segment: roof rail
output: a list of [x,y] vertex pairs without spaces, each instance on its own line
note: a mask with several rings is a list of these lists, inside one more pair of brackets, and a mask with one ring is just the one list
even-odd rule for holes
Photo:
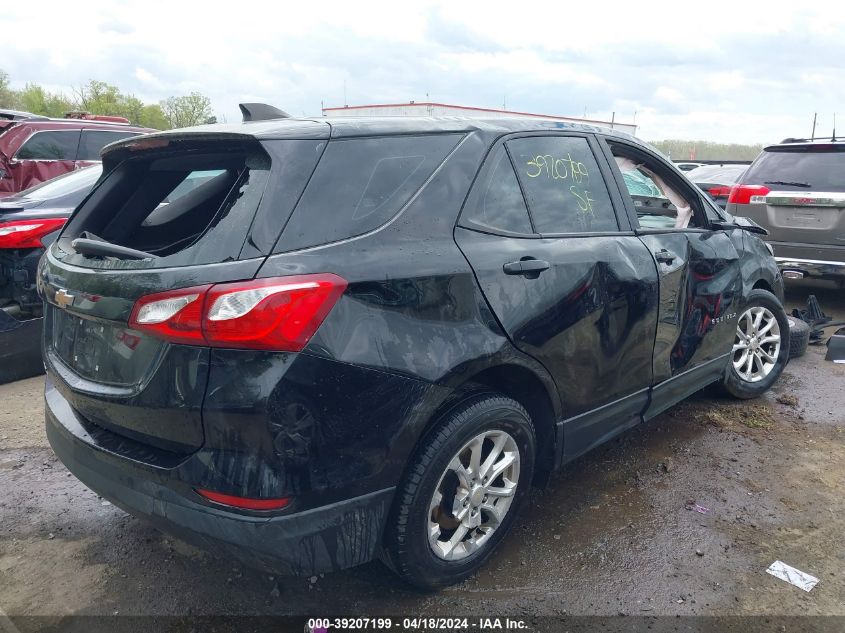
[[96,115],[86,111],[70,111],[65,113],[65,119],[73,119],[93,121],[109,123],[126,124],[126,125],[130,124],[130,120],[126,117],[111,115]]
[[240,103],[239,105],[242,115],[243,122],[256,121],[290,118],[289,114],[271,105],[260,103]]
[[18,120],[47,120],[48,117],[28,112],[5,109],[0,109],[0,119],[13,121]]
[[781,143],[796,143],[809,142],[809,140],[805,138],[794,138],[790,137],[782,140]]

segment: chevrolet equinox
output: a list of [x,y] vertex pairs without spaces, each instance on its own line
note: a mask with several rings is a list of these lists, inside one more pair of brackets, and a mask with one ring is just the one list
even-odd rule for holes
[[[380,557],[402,578],[424,589],[462,581],[482,565],[509,531],[533,483],[541,484],[553,470],[713,382],[738,398],[753,398],[770,388],[787,363],[789,339],[781,276],[755,222],[724,213],[665,159],[634,137],[598,127],[529,119],[388,118],[295,120],[268,108],[244,108],[245,122],[176,130],[110,144],[103,153],[104,176],[74,213],[39,265],[38,286],[45,303],[46,425],[56,455],[81,481],[114,504],[174,535],[266,569],[305,575],[346,568]],[[202,183],[174,196],[192,178]]]

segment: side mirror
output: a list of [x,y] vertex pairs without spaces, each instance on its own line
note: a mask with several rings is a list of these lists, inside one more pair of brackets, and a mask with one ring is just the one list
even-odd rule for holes
[[737,229],[745,230],[745,231],[761,235],[767,235],[770,233],[765,229],[751,220],[741,217],[735,217],[733,222],[723,220],[710,222],[710,228],[714,230],[731,231]]

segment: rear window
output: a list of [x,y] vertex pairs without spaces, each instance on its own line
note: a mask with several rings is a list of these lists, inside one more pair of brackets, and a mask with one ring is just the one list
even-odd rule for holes
[[299,249],[337,241],[364,234],[385,224],[399,212],[459,142],[461,135],[400,136],[344,139],[334,140],[329,143],[304,193],[280,239],[277,252]]
[[[142,268],[214,263],[237,259],[246,239],[268,180],[270,159],[258,144],[215,143],[212,151],[158,152],[150,156],[140,156],[124,161],[108,174],[92,196],[82,205],[64,231],[59,248],[68,252],[67,262],[92,267]],[[78,237],[101,241],[147,253],[151,258],[139,259],[93,255],[75,252],[69,242]]]
[[100,152],[105,145],[133,136],[137,136],[137,133],[121,132],[102,130],[83,130],[78,153],[78,160],[85,160],[98,161],[101,159]]
[[34,133],[19,149],[14,157],[20,160],[75,160],[81,132],[76,131],[43,131]]
[[845,146],[832,146],[824,150],[807,148],[802,151],[767,150],[763,152],[749,169],[743,180],[744,184],[764,185],[774,190],[814,191],[819,192],[838,192],[845,191]]

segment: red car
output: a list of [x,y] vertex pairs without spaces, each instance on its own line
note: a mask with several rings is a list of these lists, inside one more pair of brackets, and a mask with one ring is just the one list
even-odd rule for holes
[[0,198],[13,194],[68,172],[100,161],[100,149],[109,143],[129,137],[156,131],[129,125],[129,121],[121,117],[96,116],[85,113],[71,113],[64,119],[53,119],[19,111],[0,110]]

